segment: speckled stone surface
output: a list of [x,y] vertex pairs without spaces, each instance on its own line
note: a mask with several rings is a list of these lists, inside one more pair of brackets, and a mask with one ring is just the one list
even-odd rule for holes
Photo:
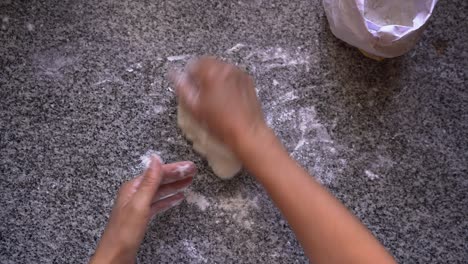
[[153,151],[159,151],[166,161],[194,160],[201,169],[185,203],[157,218],[151,225],[138,256],[139,263],[306,263],[307,259],[290,229],[261,186],[246,172],[231,181],[219,181],[185,140],[176,126],[176,99],[166,77],[169,68],[183,65],[189,58],[203,54],[214,54],[236,62],[254,75],[267,119],[293,156],[321,181],[363,221],[400,263],[466,263],[468,256],[468,90],[467,86],[468,52],[467,1],[440,1],[421,41],[411,52],[400,58],[379,62],[365,58],[355,49],[338,40],[330,33],[320,1],[108,1],[24,1],[0,0],[0,263],[83,263],[89,259],[103,230],[119,185],[142,171],[141,158]]

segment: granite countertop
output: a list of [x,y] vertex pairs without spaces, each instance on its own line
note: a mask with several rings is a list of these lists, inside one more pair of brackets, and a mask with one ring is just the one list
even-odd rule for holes
[[107,0],[69,1],[0,1],[0,263],[84,263],[92,255],[105,225],[119,185],[141,172],[143,159],[153,152],[159,152],[166,161],[194,160],[201,170],[189,192],[187,202],[157,218],[150,226],[138,256],[139,263],[306,263],[307,259],[290,229],[261,186],[246,172],[231,181],[220,181],[184,139],[176,125],[176,101],[174,92],[166,77],[169,68],[182,66],[189,58],[203,54],[215,54],[238,64],[254,75],[267,120],[293,156],[354,212],[401,263],[462,263],[468,259],[468,105],[467,72],[468,67],[466,13],[468,2],[463,0],[440,1],[421,40],[413,50],[399,58],[378,62],[365,58],[354,48],[338,40],[330,33],[320,0],[277,1],[111,1]]

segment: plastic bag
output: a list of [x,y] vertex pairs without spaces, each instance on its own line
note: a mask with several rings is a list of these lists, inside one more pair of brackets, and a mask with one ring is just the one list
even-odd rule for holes
[[364,54],[377,59],[386,58],[390,58],[402,55],[411,49],[417,42],[436,4],[437,0],[323,0],[323,4],[331,30],[336,37],[360,49]]

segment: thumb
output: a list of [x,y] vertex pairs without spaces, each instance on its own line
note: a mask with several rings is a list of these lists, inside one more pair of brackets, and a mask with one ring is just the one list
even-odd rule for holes
[[162,162],[159,156],[155,155],[152,155],[151,162],[149,166],[144,173],[143,178],[139,186],[135,195],[135,198],[145,204],[150,204],[152,199],[158,188],[161,182],[162,178]]
[[170,77],[175,86],[177,95],[182,104],[193,114],[197,115],[197,105],[199,98],[199,90],[198,88],[185,72],[171,72]]

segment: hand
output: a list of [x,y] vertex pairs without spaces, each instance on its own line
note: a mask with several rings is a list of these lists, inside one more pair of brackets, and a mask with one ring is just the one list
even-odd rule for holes
[[232,148],[245,137],[255,137],[260,134],[263,128],[267,128],[261,108],[255,92],[253,80],[248,74],[233,65],[221,61],[211,57],[203,57],[187,65],[185,72],[171,74],[171,78],[175,85],[178,96],[183,106],[201,123],[207,126],[210,131],[216,137]]
[[163,165],[158,156],[153,156],[149,168],[141,175],[123,184],[120,189],[111,214],[109,221],[95,253],[90,263],[134,263],[139,246],[143,240],[146,228],[149,222],[153,216],[179,204],[184,198],[182,191],[191,184],[193,177],[196,173],[196,167],[191,161],[180,162]]

